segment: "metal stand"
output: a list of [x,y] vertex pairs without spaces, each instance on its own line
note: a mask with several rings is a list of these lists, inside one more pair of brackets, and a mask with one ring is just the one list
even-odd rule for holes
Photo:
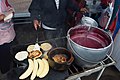
[[[99,66],[97,66],[91,69],[88,69],[89,70],[84,71],[74,75],[70,76],[66,80],[80,80],[81,79],[81,77],[88,76],[91,75],[92,73],[98,72],[99,70],[100,72],[96,80],[100,80],[101,77],[104,71],[108,67],[115,64],[115,61],[111,57],[107,55],[108,56],[108,59],[104,61],[101,61]],[[100,71],[101,70],[101,71]],[[74,74],[74,73],[73,74]]]

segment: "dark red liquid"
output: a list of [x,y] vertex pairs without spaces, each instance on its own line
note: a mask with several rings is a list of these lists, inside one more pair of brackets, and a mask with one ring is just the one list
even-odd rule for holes
[[96,28],[90,27],[92,28],[90,28],[86,26],[79,26],[81,27],[77,27],[73,29],[71,29],[69,33],[70,35],[71,40],[79,45],[83,46],[84,47],[98,49],[99,48],[103,48],[107,46],[111,43],[111,38],[108,36],[110,35],[108,35],[104,32]]
[[84,36],[84,37],[79,36],[75,37],[77,36],[73,36],[71,39],[76,43],[82,46],[90,48],[94,48],[98,49],[99,48],[103,48],[104,47],[103,44],[98,41],[94,40],[95,39],[88,38]]

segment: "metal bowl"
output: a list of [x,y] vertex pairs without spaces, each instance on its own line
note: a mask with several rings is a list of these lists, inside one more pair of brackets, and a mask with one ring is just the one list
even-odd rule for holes
[[83,25],[95,27],[98,27],[98,23],[93,19],[89,17],[83,16],[81,20],[81,24]]

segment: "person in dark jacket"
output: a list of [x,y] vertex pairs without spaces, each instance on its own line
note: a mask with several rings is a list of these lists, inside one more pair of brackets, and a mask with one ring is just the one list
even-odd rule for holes
[[67,10],[68,8],[72,8],[70,9],[80,12],[78,11],[85,12],[89,11],[85,8],[81,8],[81,9],[76,5],[71,1],[73,0],[32,0],[31,4],[29,8],[29,10],[31,17],[32,18],[35,29],[39,28],[37,27],[42,27],[44,30],[44,34],[46,38],[44,39],[50,39],[57,38],[61,37],[66,36],[66,33],[68,29],[68,26],[66,26]]
[[[68,20],[68,25],[72,27],[78,25],[80,22],[84,14],[84,13],[73,11],[70,9],[68,9],[68,15],[69,13]],[[75,4],[79,6],[79,8],[85,8],[86,6],[86,1],[84,0],[72,0]]]

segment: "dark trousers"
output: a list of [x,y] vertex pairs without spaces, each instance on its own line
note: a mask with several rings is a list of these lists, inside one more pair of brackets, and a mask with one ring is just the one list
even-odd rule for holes
[[62,47],[66,47],[66,37],[68,29],[68,27],[66,26],[61,26],[61,28],[59,28],[56,30],[50,30],[44,29],[44,31],[45,39],[49,41],[53,41],[51,42],[53,43],[57,46]]
[[10,54],[10,49],[11,43],[5,43],[7,44],[0,45],[0,69],[3,74],[7,72],[8,71],[9,71],[12,60],[12,58]]

